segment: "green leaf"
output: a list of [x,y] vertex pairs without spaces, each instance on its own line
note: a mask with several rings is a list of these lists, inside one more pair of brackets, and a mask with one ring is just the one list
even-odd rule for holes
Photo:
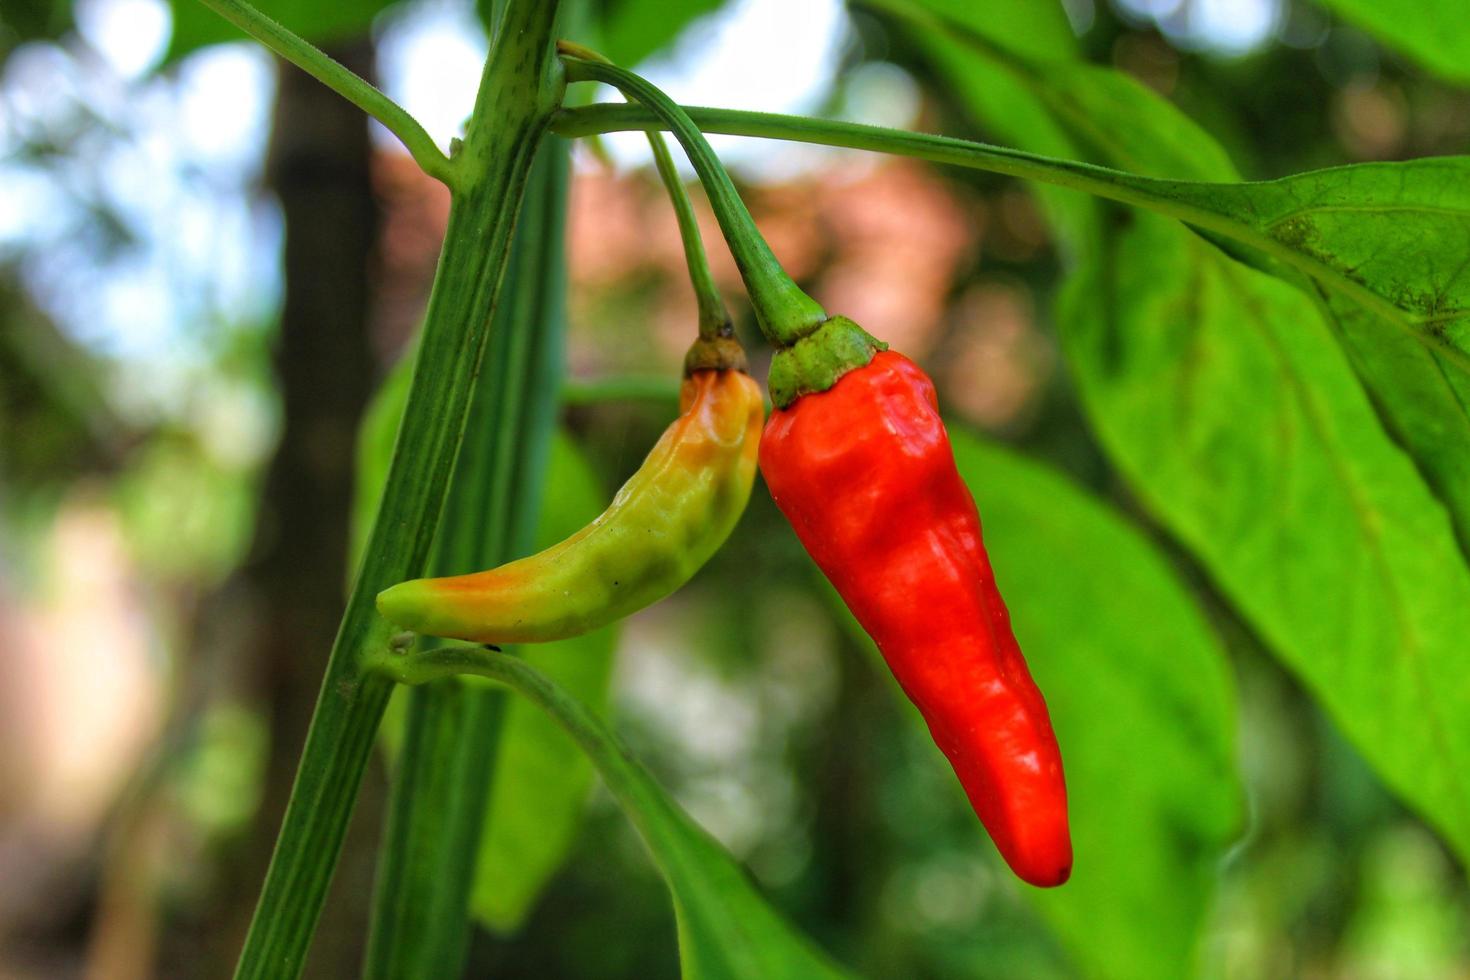
[[599,768],[643,838],[671,891],[677,919],[682,973],[685,980],[831,980],[851,976],[774,912],[729,854],[673,802],[621,745],[604,731],[613,750]]
[[1141,216],[1066,288],[1057,312],[1067,353],[1101,440],[1146,504],[1191,550],[1282,660],[1298,674],[1387,783],[1437,827],[1462,855],[1470,855],[1470,730],[1462,723],[1470,704],[1470,676],[1463,668],[1463,642],[1470,633],[1470,583],[1447,516],[1404,454],[1389,440],[1310,297],[1278,280],[1234,262],[1166,221]]
[[1470,554],[1470,406],[1470,376],[1439,351],[1428,348],[1413,337],[1387,326],[1374,314],[1315,288],[1320,300],[1319,306],[1336,328],[1339,339],[1372,396],[1379,415],[1399,443],[1411,453],[1422,474],[1451,515],[1463,553]]
[[[1470,158],[1458,157],[1340,167],[1267,182],[1235,183],[1236,171],[1219,145],[1173,106],[1121,72],[1057,58],[1043,61],[1009,41],[999,27],[1010,20],[987,8],[968,7],[962,16],[936,0],[878,0],[880,5],[923,27],[921,38],[972,110],[983,119],[998,112],[986,89],[996,72],[1004,72],[1049,112],[1075,143],[1067,146],[1035,120],[1009,134],[1034,151],[1076,157],[1075,148],[1134,173],[1112,175],[1111,181],[1130,192],[1119,196],[1197,222],[1217,244],[1221,236],[1269,255],[1273,271],[1311,278],[1330,311],[1384,335],[1384,348],[1402,347],[1392,332],[1410,333],[1426,347],[1428,373],[1453,375],[1443,387],[1455,392],[1470,387]],[[1450,500],[1470,499],[1469,488],[1436,469],[1441,457],[1463,459],[1470,445],[1435,445],[1423,438],[1410,446]],[[1389,420],[1402,433],[1423,433],[1429,420],[1409,417],[1414,403],[1379,385],[1376,390],[1385,401],[1405,403]],[[1357,359],[1375,360],[1371,337]],[[1464,408],[1439,398],[1452,415],[1464,416]],[[1058,227],[1065,233],[1079,224],[1075,214]],[[1470,521],[1461,521],[1462,531],[1470,538]],[[1150,181],[1149,174],[1176,179]]]
[[1470,83],[1470,25],[1463,0],[1317,0],[1323,5],[1373,34],[1381,41],[1409,56],[1426,68],[1453,82]]
[[[1237,170],[1219,145],[1179,110],[1129,74],[1080,62],[1075,41],[1059,3],[1039,2],[977,5],[956,0],[870,0],[910,24],[938,67],[976,117],[1018,134],[1013,141],[1034,151],[1059,156],[1082,156],[1076,150],[1079,142],[1119,167],[1138,173],[1208,181],[1238,180]],[[1042,110],[1024,106],[1031,118],[1017,119],[1018,112],[995,96],[988,88],[1003,78],[1007,88],[1021,88]]]
[[617,64],[631,67],[666,47],[696,18],[713,13],[722,7],[724,0],[689,0],[673,5],[664,0],[617,0],[608,4],[604,14],[602,35],[598,50]]
[[[518,926],[572,847],[593,779],[592,765],[555,721],[523,699],[512,699],[505,710],[471,901],[473,914],[495,930],[512,931]],[[538,550],[566,538],[598,515],[604,507],[599,481],[571,440],[559,432],[553,440],[536,546]],[[523,659],[579,699],[601,708],[606,702],[618,629],[609,627],[573,639],[520,647]]]
[[1319,310],[1332,322],[1389,430],[1405,445],[1451,515],[1461,541],[1470,541],[1470,344],[1470,158],[1440,158],[1393,164],[1368,164],[1307,173],[1272,182],[1221,186],[1191,185],[1174,190],[1180,198],[1230,216],[1248,226],[1274,249],[1286,250],[1310,263],[1307,290],[1319,298]]
[[[1057,157],[1076,156],[1075,144],[1051,115],[1034,86],[1008,68],[1005,62],[1029,58],[1064,64],[1076,55],[1076,41],[1059,4],[1033,2],[977,5],[959,0],[882,0],[874,5],[912,23],[914,39],[947,81],[947,89],[983,129],[1006,142]],[[1073,250],[1087,237],[1093,214],[1093,202],[1084,194],[1038,183],[1031,188],[1062,241]],[[1005,49],[1005,59],[976,58],[971,45],[978,43],[998,55]]]
[[953,34],[980,42],[1032,62],[1060,62],[1077,57],[1077,42],[1062,5],[1050,0],[1006,0],[980,5],[968,0],[865,0],[864,5],[892,12],[925,28],[923,35],[931,37]]
[[[1468,160],[1343,168],[1253,185],[1154,180],[1131,175],[1119,181],[1229,220],[1207,226],[1263,254],[1262,268],[1308,272],[1322,301],[1233,261],[1170,222],[1145,215],[1120,236],[1108,231],[1063,296],[1056,318],[1088,412],[1110,455],[1155,512],[1191,548],[1282,659],[1302,676],[1385,781],[1431,820],[1465,855],[1470,849],[1470,794],[1459,777],[1470,740],[1455,734],[1470,692],[1453,640],[1470,628],[1470,583],[1443,508],[1381,428],[1323,318],[1326,309],[1367,378],[1382,385],[1378,407],[1418,437],[1415,460],[1443,486],[1466,477],[1467,449],[1447,439],[1470,433],[1455,403],[1462,379],[1446,366],[1442,339],[1404,328],[1414,315],[1440,315],[1464,302],[1461,265],[1470,264],[1470,197],[1462,189]],[[1208,136],[1149,91],[1102,82],[1078,86],[1059,70],[1034,79],[1056,117],[1105,160],[1139,170],[1219,179],[1229,166]],[[1410,392],[1435,396],[1428,409],[1413,400]],[[1092,116],[1068,108],[1086,99]]]
[[1075,854],[1071,881],[1057,889],[1027,891],[1090,977],[1173,978],[1190,975],[1219,862],[1240,828],[1243,801],[1234,759],[1235,695],[1222,649],[1172,567],[1144,536],[1112,510],[1049,468],[951,428],[957,464],[981,508],[988,548],[1023,650],[1048,703],[1065,762]]
[[[355,38],[366,33],[375,17],[396,0],[255,0],[252,6],[307,40],[319,45]],[[165,63],[170,63],[199,48],[217,43],[244,40],[245,34],[196,0],[172,0],[173,32]]]

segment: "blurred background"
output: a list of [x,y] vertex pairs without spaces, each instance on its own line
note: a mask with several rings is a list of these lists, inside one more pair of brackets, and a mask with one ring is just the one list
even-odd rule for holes
[[[186,55],[164,0],[5,1],[0,30],[0,978],[227,976],[258,890],[341,607],[357,423],[372,392],[409,340],[425,302],[449,201],[384,131],[320,86],[246,41],[201,46]],[[769,499],[759,487],[737,536],[685,591],[627,622],[617,648],[612,715],[643,761],[800,927],[867,976],[1066,977],[1077,971],[986,844],[881,670],[846,634]],[[830,309],[843,311],[932,370],[948,417],[1041,457],[1127,510],[1131,507],[1076,411],[1047,318],[1060,260],[1027,186],[1006,178],[854,152],[716,138],[781,261]],[[1470,978],[1470,899],[1464,874],[1433,835],[1389,797],[1307,697],[1203,589],[1230,651],[1240,698],[1238,756],[1248,796],[1247,835],[1225,861],[1200,964],[1205,977]],[[1318,7],[1293,0],[1065,0],[1066,13],[1089,58],[1118,67],[1168,97],[1222,140],[1246,177],[1263,178],[1340,163],[1467,151],[1470,92],[1433,79]],[[699,11],[639,67],[683,103],[806,113],[986,139],[888,20],[833,0],[733,0]],[[619,375],[674,375],[695,323],[676,229],[639,136],[616,135],[575,157],[570,233],[570,388]],[[513,977],[675,977],[675,935],[665,890],[622,814],[597,790],[569,860],[515,934],[476,931],[468,974]],[[445,145],[469,110],[487,41],[470,4],[406,0],[384,6],[369,34],[334,40],[332,54],[382,85]],[[308,975],[348,976],[357,968],[386,783],[381,765],[371,772]],[[633,470],[674,409],[660,397],[612,402],[573,399],[563,418],[608,494]],[[715,268],[759,363],[766,357],[709,214],[703,212]]]

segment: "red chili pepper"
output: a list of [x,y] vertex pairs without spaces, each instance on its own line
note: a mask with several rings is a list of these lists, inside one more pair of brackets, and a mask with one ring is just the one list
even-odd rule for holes
[[824,392],[804,394],[771,415],[760,444],[759,463],[772,495],[805,546],[883,654],[899,683],[920,711],[1003,857],[1019,877],[1035,886],[1057,886],[1069,877],[1072,859],[1061,758],[1044,701],[1023,660],[985,551],[975,502],[958,473],[930,379],[906,357],[887,350],[846,373]]

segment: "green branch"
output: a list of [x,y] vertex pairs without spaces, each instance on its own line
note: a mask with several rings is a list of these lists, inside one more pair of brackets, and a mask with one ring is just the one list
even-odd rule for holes
[[[544,144],[532,171],[470,412],[467,438],[457,460],[429,570],[443,576],[493,566],[533,550],[563,357],[563,235],[567,170],[567,142],[557,139]],[[505,691],[447,683],[421,686],[409,693],[405,737],[396,768],[377,874],[364,980],[450,977],[461,974],[469,929],[469,906],[504,717]]]
[[[1415,328],[1417,320],[1378,294],[1313,257],[1293,249],[1228,212],[1212,209],[1196,202],[1201,190],[1217,185],[1144,177],[1108,168],[968,140],[853,123],[748,111],[689,107],[683,111],[703,132],[776,139],[909,156],[940,164],[979,169],[1071,189],[1166,215],[1250,246],[1314,278],[1332,290],[1461,363],[1469,365],[1466,354]],[[553,121],[553,131],[563,136],[576,137],[615,131],[667,128],[662,120],[643,107],[600,104],[561,111]]]
[[377,120],[398,138],[426,174],[452,187],[456,168],[415,118],[381,91],[313,45],[243,0],[199,0],[205,5],[286,60],[311,75]]
[[237,977],[286,980],[300,975],[392,685],[367,669],[367,660],[388,646],[393,630],[375,613],[374,596],[388,586],[423,573],[475,388],[520,202],[534,154],[559,99],[559,72],[550,45],[557,4],[543,0],[511,0],[491,54],[471,121],[465,157],[484,164],[464,171],[455,185],[443,250],[429,303],[412,382],[378,512],[330,658],[276,847],[237,969]]

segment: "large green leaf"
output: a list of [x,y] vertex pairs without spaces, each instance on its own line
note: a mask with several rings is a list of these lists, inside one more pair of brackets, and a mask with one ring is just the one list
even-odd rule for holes
[[[1034,151],[1058,157],[1074,156],[1075,145],[1051,115],[1035,88],[1000,61],[974,57],[969,44],[979,42],[998,50],[1002,45],[1014,53],[1014,60],[1041,59],[1064,64],[1076,55],[1076,41],[1059,4],[1029,2],[977,5],[960,0],[882,0],[876,5],[931,27],[912,32],[917,43],[934,62],[949,83],[949,90],[984,129],[1010,144],[1031,147]],[[1032,189],[1063,244],[1074,250],[1087,235],[1093,212],[1091,199],[1076,192],[1040,183]],[[951,33],[931,28],[940,21],[966,32],[966,40],[956,39]]]
[[1336,11],[1346,19],[1368,30],[1385,43],[1408,55],[1425,67],[1451,81],[1470,84],[1470,23],[1463,0],[1317,0],[1323,5]]
[[1470,790],[1462,773],[1470,762],[1470,673],[1464,669],[1464,641],[1470,634],[1470,583],[1447,516],[1404,454],[1385,435],[1341,351],[1307,295],[1272,277],[1226,259],[1201,240],[1181,239],[1175,225],[1142,215],[1067,287],[1058,308],[1068,356],[1102,441],[1147,505],[1194,553],[1283,661],[1297,672],[1386,782],[1437,826],[1462,854],[1470,855]]
[[1470,338],[1470,158],[1458,157],[1334,168],[1267,182],[1220,184],[1120,178],[1121,182],[1205,229],[1211,240],[1231,239],[1233,253],[1299,283],[1319,299],[1318,311],[1334,324],[1386,426],[1401,441],[1452,516],[1460,540],[1470,542]]
[[[1032,2],[977,5],[954,0],[868,0],[904,19],[973,115],[990,126],[998,124],[1029,150],[1061,157],[1080,157],[1079,144],[1100,154],[1113,165],[1136,173],[1214,181],[1235,181],[1239,175],[1221,147],[1176,108],[1128,74],[1079,61],[1077,47],[1059,3]],[[1020,89],[1028,119],[1016,119],[1018,113],[988,89],[999,82],[1009,92]]]
[[807,939],[796,932],[772,910],[729,854],[661,790],[644,769],[622,748],[603,765],[601,775],[622,787],[614,790],[637,827],[670,888],[677,918],[682,974],[686,980],[835,980],[850,976]]
[[1303,257],[1324,311],[1332,318],[1390,429],[1404,444],[1453,516],[1461,539],[1470,541],[1470,306],[1470,158],[1440,158],[1393,164],[1368,164],[1303,174],[1272,182],[1208,187],[1195,185],[1175,189],[1180,199],[1232,216],[1260,235],[1268,248]]
[[1065,762],[1076,856],[1073,877],[1060,889],[1029,891],[1089,977],[1176,978],[1190,973],[1223,852],[1239,831],[1242,809],[1234,758],[1234,696],[1223,652],[1174,570],[1147,539],[1109,508],[1046,467],[952,430],[957,462],[982,511],[988,547],[1023,649],[1048,703]]
[[1422,473],[1450,514],[1464,554],[1470,554],[1470,407],[1470,377],[1442,351],[1427,347],[1415,338],[1388,325],[1374,313],[1330,295],[1314,284],[1321,310],[1335,326],[1342,343],[1372,395],[1381,417],[1399,442],[1410,452]]
[[[1470,797],[1458,774],[1470,745],[1459,722],[1470,703],[1470,676],[1460,669],[1456,637],[1470,635],[1470,583],[1443,507],[1379,424],[1321,314],[1329,310],[1361,369],[1366,357],[1380,356],[1380,370],[1364,376],[1388,384],[1391,368],[1448,402],[1456,390],[1456,372],[1439,370],[1454,354],[1409,321],[1459,303],[1460,264],[1470,260],[1470,214],[1463,190],[1439,182],[1465,173],[1466,160],[1346,168],[1258,184],[1182,182],[1118,175],[1117,182],[1210,217],[1210,238],[1223,231],[1267,268],[1309,274],[1321,300],[1230,259],[1169,221],[1141,215],[1129,230],[1105,230],[1067,290],[1056,317],[1089,414],[1112,458],[1158,517],[1187,544],[1282,659],[1300,674],[1386,781],[1470,855]],[[1139,170],[1216,180],[1224,175],[1209,137],[1144,89],[1102,84],[1055,94],[1070,73],[1056,72],[1034,78],[1060,122],[1103,161]],[[1414,459],[1442,488],[1466,469],[1454,461],[1462,411],[1435,419],[1420,408]],[[1409,402],[1397,388],[1385,388],[1377,402],[1390,419]],[[1086,98],[1091,116],[1083,126],[1065,103]],[[996,52],[972,44],[972,57],[995,62]],[[1349,215],[1369,216],[1367,230],[1351,224]]]
[[[1470,236],[1470,158],[1446,158],[1334,168],[1268,182],[1232,183],[1236,171],[1216,142],[1170,105],[1121,73],[1064,60],[1061,46],[1047,62],[1010,41],[1001,29],[1012,15],[975,7],[961,14],[938,0],[879,0],[880,4],[927,28],[921,39],[972,110],[986,119],[1011,119],[988,94],[997,73],[1020,85],[1077,142],[1061,145],[1043,121],[1002,127],[1005,135],[1035,152],[1078,157],[1078,148],[1134,173],[1109,175],[1123,198],[1173,212],[1204,227],[1210,240],[1274,273],[1283,273],[1320,297],[1319,314],[1333,324],[1387,427],[1407,448],[1453,518],[1459,538],[1470,548]],[[1062,240],[1076,253],[1078,229],[1086,225],[1086,203],[1063,197],[1068,209],[1048,208]],[[1435,3],[1417,9],[1433,20]],[[1044,199],[1055,203],[1060,192],[1051,190]],[[1139,174],[1191,180],[1152,180]],[[1455,37],[1470,37],[1462,26]]]
[[662,0],[612,0],[604,7],[599,50],[616,63],[629,66],[635,65],[671,43],[689,23],[697,18],[714,12],[723,6],[724,0],[688,0],[674,5]]
[[[1339,168],[1257,183],[1172,185],[1174,197],[1231,217],[1270,243],[1311,265],[1286,276],[1319,298],[1318,314],[1332,323],[1389,430],[1403,443],[1451,515],[1462,542],[1470,539],[1470,334],[1470,159],[1458,158]],[[1218,145],[1186,120],[1171,125],[1165,103],[1145,91],[1105,82],[1106,70],[1085,67],[1051,72],[1044,85],[1059,94],[1047,100],[1066,120],[1087,120],[1088,141],[1111,162],[1144,173],[1172,173],[1218,181],[1234,174]],[[1283,264],[1248,247],[1247,258],[1278,274]]]
[[[307,40],[319,45],[355,38],[366,33],[375,17],[397,0],[254,0],[253,6]],[[171,62],[201,47],[223,42],[243,40],[245,36],[240,30],[197,0],[171,0],[173,31],[166,61]]]
[[[574,842],[594,774],[588,760],[552,719],[522,699],[514,699],[506,706],[471,900],[473,913],[488,925],[502,931],[516,929],[553,874],[560,868]],[[559,433],[553,442],[536,545],[539,550],[565,538],[593,519],[604,507],[600,485],[590,467],[569,439]],[[518,648],[524,660],[581,700],[599,706],[606,702],[617,629],[610,626],[576,638]]]

